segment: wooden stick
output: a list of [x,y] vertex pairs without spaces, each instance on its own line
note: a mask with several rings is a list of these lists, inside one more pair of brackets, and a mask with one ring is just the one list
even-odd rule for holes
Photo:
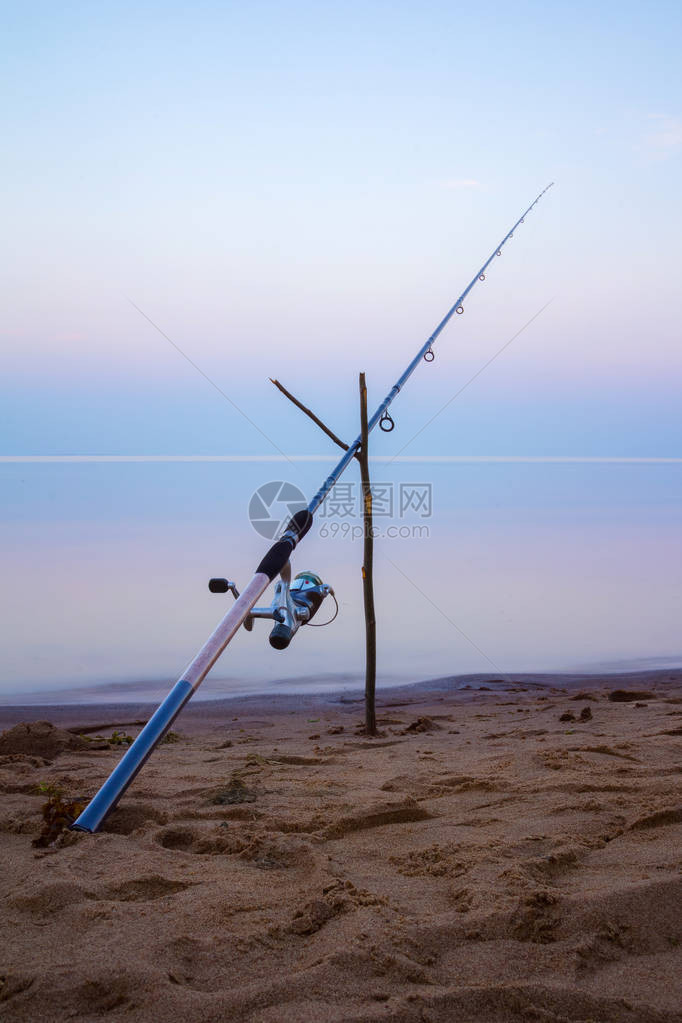
[[350,447],[345,443],[322,421],[308,408],[304,405],[277,380],[270,378],[271,381],[291,402],[302,411],[336,443],[340,447],[345,451]]
[[372,520],[372,498],[369,471],[368,443],[367,393],[365,375],[361,373],[359,377],[361,428],[361,446],[358,452],[362,480],[364,541],[362,575],[366,634],[365,720],[366,734],[372,736],[377,734],[375,703],[376,671],[376,623],[373,584],[373,543]]

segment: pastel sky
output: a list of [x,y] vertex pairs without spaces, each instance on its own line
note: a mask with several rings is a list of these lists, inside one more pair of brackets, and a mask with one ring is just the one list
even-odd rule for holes
[[[375,405],[512,223],[549,181],[556,181],[440,340],[434,364],[421,367],[395,405],[396,431],[374,438],[375,472],[394,482],[429,479],[435,489],[431,538],[396,543],[387,554],[474,642],[466,643],[452,626],[377,554],[386,610],[380,649],[385,676],[548,666],[679,654],[681,463],[389,463],[393,454],[681,458],[680,231],[682,224],[682,11],[678,3],[426,3],[37,3],[4,11],[2,72],[6,263],[2,279],[0,456],[214,454],[334,454],[334,450],[270,385],[276,376],[349,438],[357,432],[357,372],[364,369]],[[264,545],[245,519],[253,488],[284,475],[309,493],[326,473],[327,463],[5,463],[1,463],[6,650],[0,688],[175,676],[222,610],[201,588],[211,573],[249,574]],[[242,679],[361,671],[359,548],[315,538],[297,567],[318,567],[344,591],[343,614],[330,630],[299,638],[284,669],[269,650],[240,642],[221,664],[222,676]],[[424,426],[539,310],[545,310],[432,422]],[[194,369],[145,317],[151,319],[216,386]],[[421,642],[405,639],[415,615]]]

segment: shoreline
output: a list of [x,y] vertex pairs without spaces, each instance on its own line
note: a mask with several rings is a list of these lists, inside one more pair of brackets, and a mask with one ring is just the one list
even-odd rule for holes
[[[576,689],[600,691],[610,688],[648,688],[670,684],[682,684],[682,668],[623,672],[585,673],[511,673],[496,677],[483,673],[444,676],[410,683],[381,687],[376,694],[377,710],[398,706],[416,706],[445,701],[467,702],[480,693],[518,693],[536,690],[558,695]],[[268,693],[190,701],[178,718],[178,725],[193,733],[235,715],[264,714],[275,716],[332,709],[355,711],[364,704],[363,690],[359,688],[350,691],[340,689],[328,692]],[[50,720],[59,727],[72,728],[80,725],[86,727],[144,723],[159,704],[154,701],[120,701],[0,705],[0,731],[26,720]]]

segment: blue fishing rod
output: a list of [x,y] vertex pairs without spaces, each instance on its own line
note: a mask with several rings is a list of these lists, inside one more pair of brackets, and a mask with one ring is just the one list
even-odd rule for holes
[[[362,441],[359,435],[344,454],[307,506],[293,515],[280,536],[267,552],[241,594],[234,583],[223,579],[211,579],[209,589],[213,592],[232,592],[236,600],[181,675],[179,679],[96,794],[72,825],[73,829],[92,833],[96,832],[122,796],[241,626],[251,629],[256,618],[267,618],[276,622],[270,636],[271,645],[279,650],[285,648],[302,625],[309,624],[324,599],[334,591],[311,573],[303,573],[291,583],[289,560],[294,550],[312,526],[314,514],[358,452]],[[553,186],[553,181],[536,198],[515,223],[456,300],[368,421],[368,434],[378,425],[386,433],[395,427],[388,409],[421,361],[433,361],[433,346],[454,314],[463,314],[465,300],[476,285],[485,280],[487,269],[542,197]],[[258,609],[255,605],[268,587],[279,576],[274,597],[270,607]]]

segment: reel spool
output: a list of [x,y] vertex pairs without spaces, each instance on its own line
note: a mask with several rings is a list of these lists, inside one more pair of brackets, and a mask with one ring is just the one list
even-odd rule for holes
[[[270,633],[269,640],[271,646],[278,650],[286,649],[301,625],[310,624],[327,596],[331,596],[336,606],[335,613],[328,622],[320,623],[324,625],[331,624],[338,614],[338,605],[332,587],[324,583],[318,575],[309,571],[300,572],[291,582],[291,570],[288,562],[276,584],[272,602],[269,607],[254,607],[243,623],[246,631],[252,631],[254,620],[260,618],[272,620],[276,623]],[[209,590],[213,593],[223,593],[232,592],[236,600],[239,594],[235,583],[225,579],[214,578],[209,581]]]

